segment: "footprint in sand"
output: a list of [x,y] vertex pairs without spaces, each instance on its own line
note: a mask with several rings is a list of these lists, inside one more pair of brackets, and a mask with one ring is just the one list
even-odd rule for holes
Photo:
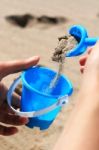
[[40,26],[40,24],[47,25],[56,25],[64,23],[68,21],[68,19],[64,17],[49,17],[51,16],[44,15],[37,17],[30,14],[26,14],[22,15],[14,15],[6,16],[6,20],[13,25],[16,25],[22,28],[24,28],[28,26],[29,26],[30,22],[32,26],[39,24]]

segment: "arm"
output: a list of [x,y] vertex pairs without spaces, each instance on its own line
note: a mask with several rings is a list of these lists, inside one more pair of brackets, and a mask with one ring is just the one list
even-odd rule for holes
[[[99,130],[98,132],[99,124],[99,51],[99,44],[97,44],[93,49],[91,53],[89,58],[88,58],[87,63],[85,58],[85,60],[83,63],[84,66],[85,65],[85,68],[82,84],[81,88],[77,97],[77,101],[74,109],[73,110],[69,119],[65,126],[65,128],[61,136],[54,149],[55,150],[99,150]],[[85,63],[86,62],[86,65],[85,64]]]

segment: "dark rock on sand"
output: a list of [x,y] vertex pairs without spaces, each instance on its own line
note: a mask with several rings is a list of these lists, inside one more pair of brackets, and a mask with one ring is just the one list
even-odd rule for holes
[[25,28],[28,24],[30,21],[31,19],[32,21],[35,17],[30,14],[26,14],[22,15],[15,15],[7,16],[6,19],[8,21],[11,23],[23,28]]
[[63,23],[67,21],[67,19],[63,17],[52,17],[44,15],[39,17],[37,18],[39,19],[37,19],[39,23],[43,23],[52,24],[56,24]]

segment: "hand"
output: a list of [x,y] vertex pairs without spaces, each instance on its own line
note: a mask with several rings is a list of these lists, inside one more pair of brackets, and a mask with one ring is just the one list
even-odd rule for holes
[[[23,61],[14,61],[4,62],[0,62],[0,122],[6,124],[13,125],[9,127],[8,127],[4,125],[0,124],[0,135],[2,135],[7,136],[12,135],[18,132],[18,131],[17,127],[13,127],[16,126],[23,125],[27,123],[28,122],[28,118],[22,117],[20,117],[14,114],[14,113],[9,107],[7,103],[6,98],[8,90],[6,86],[1,82],[4,77],[10,74],[18,72],[33,66],[37,64],[39,60],[39,57],[37,56],[34,57]],[[13,106],[17,107],[15,108],[19,107],[20,103],[20,96],[19,96],[16,94],[14,94],[13,97]]]
[[99,68],[99,42],[97,42],[97,44],[93,47],[89,49],[88,50],[86,55],[80,58],[79,64],[80,62],[80,69],[82,74],[87,66],[87,68],[88,70],[97,69]]
[[[99,88],[99,42],[97,42],[97,44],[95,46],[88,50],[87,54],[85,56],[81,57],[80,62],[79,60],[80,65],[80,69],[82,73],[84,73],[83,75],[82,82],[79,94],[83,96],[84,97],[86,97],[87,94],[87,98],[90,94],[88,93],[91,93],[91,96],[92,102],[94,98],[95,100],[95,96],[96,97],[98,97],[98,98],[96,98],[97,100],[98,101],[94,101],[95,104],[96,102],[96,106],[99,102],[98,102],[99,94],[98,95]],[[90,101],[91,103],[91,100]]]

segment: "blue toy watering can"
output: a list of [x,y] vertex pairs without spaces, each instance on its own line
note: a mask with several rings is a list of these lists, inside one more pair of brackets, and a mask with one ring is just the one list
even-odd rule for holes
[[74,49],[69,52],[67,52],[66,56],[68,57],[77,56],[83,54],[89,46],[91,46],[95,45],[95,43],[99,40],[99,36],[98,38],[89,38],[86,30],[83,26],[79,25],[75,25],[71,27],[69,31],[69,35],[70,34],[76,38],[78,42],[78,44]]
[[[44,92],[47,90],[45,90],[50,84],[50,83],[57,73],[48,68],[36,66],[34,67],[33,67],[24,71],[21,76],[17,78],[11,86],[9,90],[7,95],[7,99],[8,103],[11,108],[17,115],[30,118],[30,122],[26,125],[31,128],[35,127],[39,127],[41,130],[48,129],[48,128],[52,123],[53,122],[63,106],[68,103],[68,97],[72,94],[73,90],[72,84],[71,83],[68,78],[61,75],[56,85],[53,90],[48,93]],[[99,38],[88,38],[87,32],[86,31],[84,27],[77,25],[79,26],[72,26],[69,31],[69,33],[75,37],[78,41],[79,42],[77,46],[78,47],[76,47],[66,54],[66,58],[67,57],[77,56],[85,52],[86,48],[95,44],[98,39],[99,41]],[[22,82],[22,89],[21,106],[20,111],[17,110],[12,107],[11,103],[12,99],[12,95],[15,89],[20,82],[21,80]]]

